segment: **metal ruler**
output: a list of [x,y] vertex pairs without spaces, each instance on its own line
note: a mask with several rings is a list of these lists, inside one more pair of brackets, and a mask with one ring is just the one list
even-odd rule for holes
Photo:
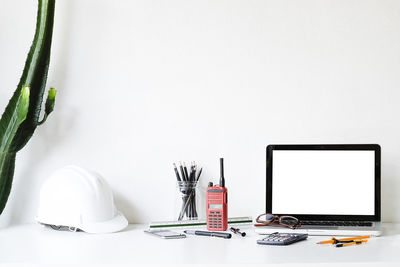
[[[193,227],[204,226],[206,225],[206,221],[205,219],[203,220],[192,220],[174,221],[152,222],[149,223],[149,229],[163,229],[168,228]],[[250,217],[235,217],[231,218],[228,218],[228,224],[232,225],[241,224],[252,224],[252,218]]]

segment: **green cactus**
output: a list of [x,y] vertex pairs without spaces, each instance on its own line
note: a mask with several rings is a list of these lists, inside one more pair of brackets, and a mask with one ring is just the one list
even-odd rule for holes
[[30,49],[20,81],[1,118],[0,123],[0,215],[4,209],[10,193],[14,172],[16,153],[23,148],[32,136],[37,126],[45,122],[49,114],[53,111],[56,92],[52,87],[49,91],[45,106],[45,113],[43,119],[39,122],[39,118],[46,84],[50,58],[55,6],[55,0],[38,0],[38,7],[36,29],[34,39]]

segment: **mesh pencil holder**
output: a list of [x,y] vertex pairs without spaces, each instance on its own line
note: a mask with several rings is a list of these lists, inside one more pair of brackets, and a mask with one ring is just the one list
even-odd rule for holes
[[177,184],[177,188],[179,193],[178,198],[176,212],[176,216],[177,220],[195,220],[204,217],[203,214],[202,201],[204,197],[203,196],[202,191],[200,187],[196,181],[178,181]]

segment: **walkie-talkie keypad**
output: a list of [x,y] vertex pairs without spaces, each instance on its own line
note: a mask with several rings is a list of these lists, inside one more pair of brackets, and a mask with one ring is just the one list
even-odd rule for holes
[[220,211],[210,211],[209,219],[208,221],[210,226],[217,229],[222,229],[222,214],[221,216]]

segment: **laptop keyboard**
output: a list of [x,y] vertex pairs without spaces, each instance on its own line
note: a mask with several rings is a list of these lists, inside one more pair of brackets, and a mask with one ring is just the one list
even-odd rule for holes
[[301,224],[304,225],[309,225],[328,226],[364,226],[368,227],[372,226],[372,222],[360,221],[301,221]]

